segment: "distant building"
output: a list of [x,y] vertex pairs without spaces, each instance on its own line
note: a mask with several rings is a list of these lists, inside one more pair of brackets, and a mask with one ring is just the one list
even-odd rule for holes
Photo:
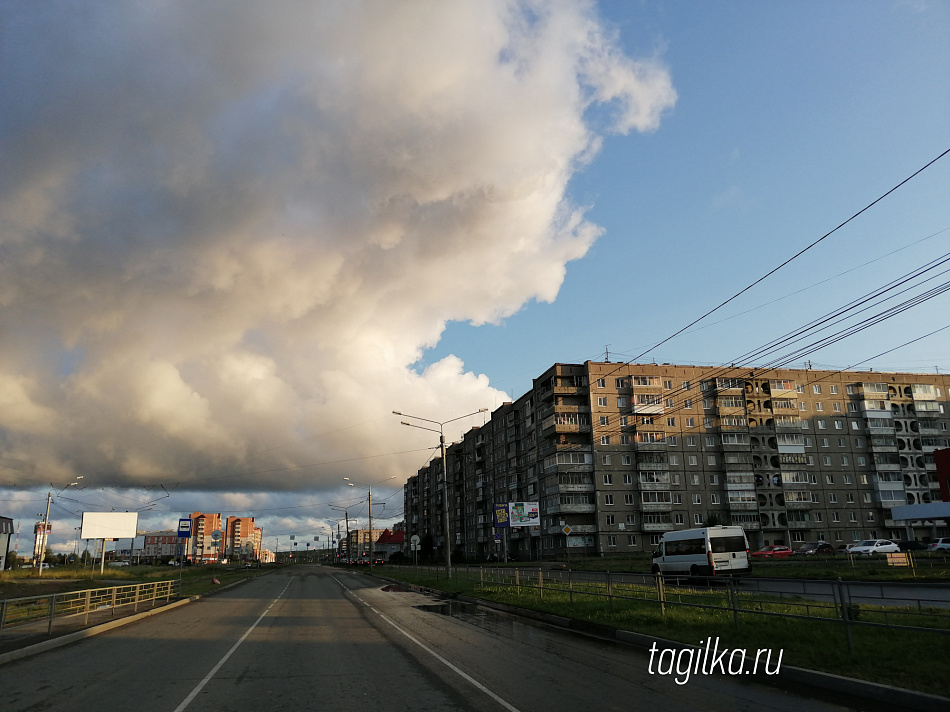
[[8,557],[16,556],[16,552],[10,550],[11,540],[15,531],[12,518],[0,517],[0,571],[2,571],[7,567]]
[[347,556],[350,558],[368,557],[370,553],[370,548],[371,537],[374,542],[373,548],[375,553],[375,541],[387,530],[373,529],[373,530],[351,529],[349,532],[349,537],[346,543]]
[[402,552],[405,544],[405,533],[402,531],[391,531],[387,529],[379,536],[374,546],[374,550],[375,556],[384,560],[388,560],[390,556],[398,552]]
[[144,551],[145,557],[151,559],[158,559],[168,557],[176,557],[178,554],[178,548],[179,544],[187,541],[186,538],[179,539],[177,535],[177,530],[160,530],[162,531],[145,532]]

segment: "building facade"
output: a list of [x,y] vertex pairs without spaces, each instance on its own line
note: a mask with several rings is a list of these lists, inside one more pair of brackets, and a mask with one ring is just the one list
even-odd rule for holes
[[[521,560],[652,551],[663,532],[715,523],[744,526],[752,546],[822,540],[838,545],[868,538],[925,538],[949,535],[945,520],[904,522],[891,519],[892,506],[940,501],[933,451],[948,447],[950,376],[927,374],[862,372],[586,362],[554,365],[533,382],[533,390],[493,411],[490,422],[465,434],[462,441],[446,447],[447,468],[438,457],[408,480],[404,492],[407,539],[418,534],[437,556],[444,542],[444,469],[449,473],[449,531],[455,552],[475,561],[504,552]],[[492,504],[517,501],[539,501],[542,527],[502,531],[493,527]]]

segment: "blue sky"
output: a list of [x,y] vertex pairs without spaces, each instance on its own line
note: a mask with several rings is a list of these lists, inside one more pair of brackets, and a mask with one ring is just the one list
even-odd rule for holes
[[[950,8],[944,3],[839,2],[833,3],[650,3],[609,2],[598,5],[632,55],[654,47],[670,71],[679,99],[655,132],[608,137],[594,163],[574,176],[569,189],[577,203],[592,206],[587,216],[606,230],[583,259],[569,264],[564,284],[554,304],[532,303],[497,326],[450,325],[438,347],[427,352],[424,363],[454,352],[475,372],[489,374],[493,385],[518,397],[550,363],[603,359],[607,343],[615,361],[634,357],[741,289],[867,205],[950,146]],[[922,240],[899,254],[777,304],[670,342],[648,356],[661,362],[726,364],[752,348],[948,251],[950,219],[950,155],[877,206],[703,324],[740,313]],[[845,367],[949,323],[950,303],[945,295],[810,357],[814,365]],[[950,368],[950,332],[872,362],[865,367],[927,371]],[[731,329],[728,340],[717,336],[718,328]]]
[[[4,3],[0,44],[0,146],[6,158],[0,188],[0,513],[31,523],[47,492],[83,476],[84,494],[56,504],[55,544],[64,546],[81,509],[141,508],[145,527],[161,528],[196,510],[255,516],[270,536],[326,532],[338,506],[364,507],[342,477],[362,482],[404,481],[431,457],[436,441],[400,426],[393,409],[442,421],[522,395],[550,364],[609,358],[693,364],[723,364],[944,254],[950,241],[950,155],[690,332],[650,349],[835,227],[950,147],[950,6],[943,2],[684,2],[496,2],[238,5],[97,5]],[[845,368],[948,324],[950,301],[943,295],[807,358],[817,367]],[[863,365],[883,370],[950,370],[950,330]],[[399,486],[374,496],[398,520]],[[479,416],[455,423],[450,439],[483,419]]]

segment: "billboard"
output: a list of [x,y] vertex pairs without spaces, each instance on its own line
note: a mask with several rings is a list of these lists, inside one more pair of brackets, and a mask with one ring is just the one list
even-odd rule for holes
[[539,502],[515,502],[510,504],[510,527],[525,527],[540,526]]
[[494,508],[494,526],[498,528],[517,527],[529,527],[540,526],[539,502],[514,502],[512,503],[495,503]]
[[83,512],[82,517],[82,522],[80,538],[85,539],[111,539],[126,538],[131,539],[136,537],[138,512]]

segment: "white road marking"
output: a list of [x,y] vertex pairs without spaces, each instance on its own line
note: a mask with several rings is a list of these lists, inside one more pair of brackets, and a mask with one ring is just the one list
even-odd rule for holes
[[270,604],[261,615],[203,679],[173,712],[183,712],[200,692],[263,619],[275,604],[284,594],[292,582],[295,577],[291,577],[284,589],[281,592]]
[[412,635],[384,614],[358,596],[355,592],[348,588],[334,576],[332,577],[342,588],[375,613],[392,627],[461,677],[494,700],[503,707],[510,712],[521,712],[512,705],[433,650]]

